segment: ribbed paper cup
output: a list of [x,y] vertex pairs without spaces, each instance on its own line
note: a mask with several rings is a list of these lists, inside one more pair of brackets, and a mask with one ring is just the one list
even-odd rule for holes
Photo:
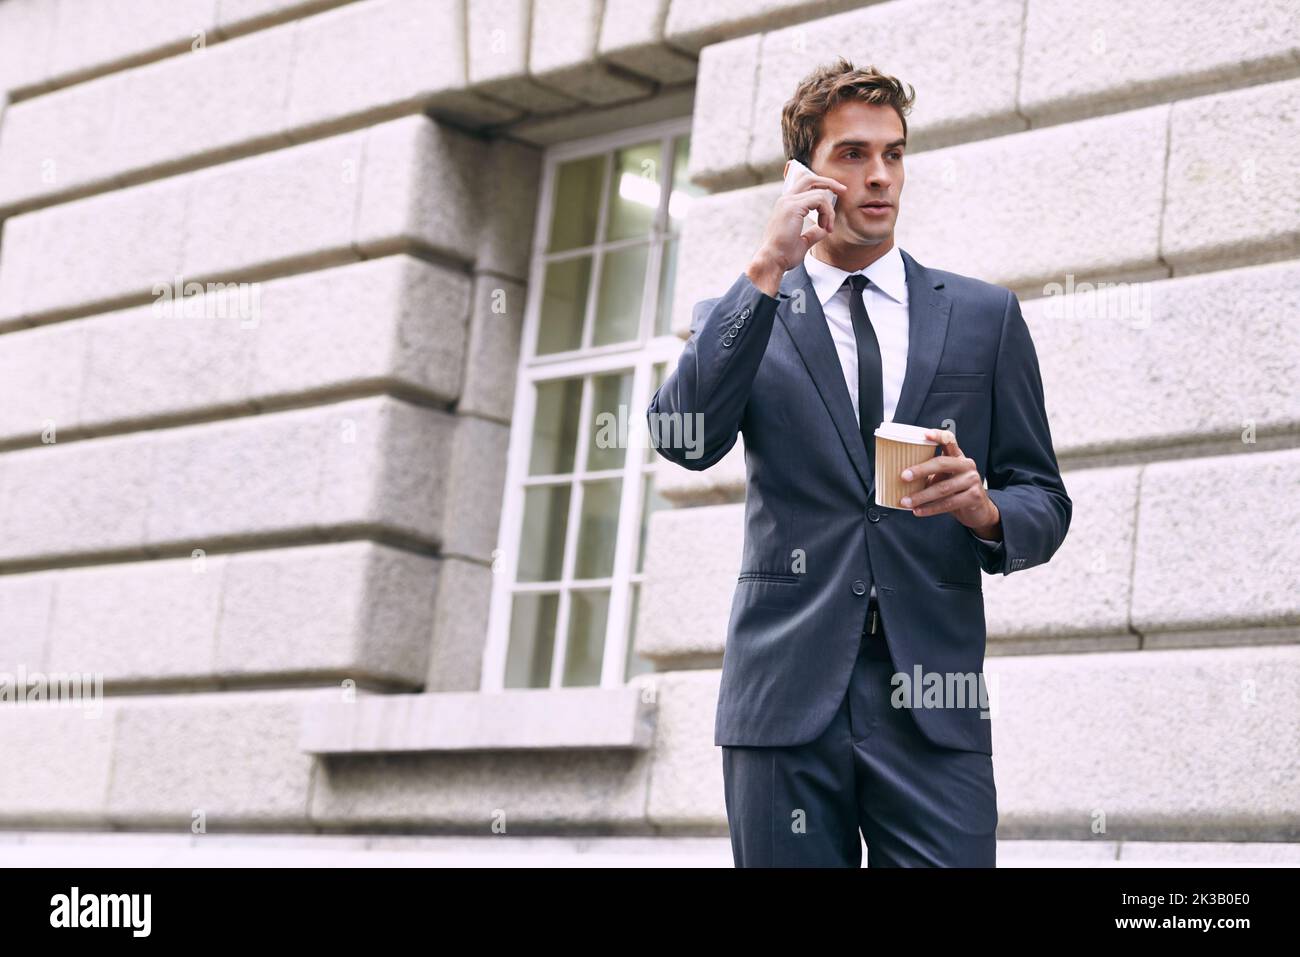
[[905,509],[900,500],[927,487],[924,475],[908,483],[900,478],[904,469],[916,466],[933,457],[938,443],[925,437],[925,428],[888,421],[875,430],[875,500],[877,505],[898,509]]

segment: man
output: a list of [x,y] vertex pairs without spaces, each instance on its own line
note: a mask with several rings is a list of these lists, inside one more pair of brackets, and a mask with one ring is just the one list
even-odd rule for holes
[[[1072,509],[1053,450],[1036,353],[1016,297],[1006,288],[922,265],[893,243],[904,178],[907,115],[915,96],[896,79],[840,60],[804,78],[782,112],[785,152],[811,169],[777,200],[752,260],[723,296],[696,304],[689,338],[676,369],[656,392],[647,411],[651,425],[689,415],[699,430],[689,449],[656,442],[660,454],[690,469],[705,469],[722,459],[743,432],[747,473],[745,538],[724,655],[714,737],[723,750],[724,793],[736,866],[860,866],[864,840],[870,866],[994,866],[997,816],[987,692],[982,673],[986,639],[980,572],[1008,574],[1048,562],[1066,536]],[[923,426],[938,444],[934,456],[901,477],[926,483],[900,510],[875,505],[874,430],[884,421]]]

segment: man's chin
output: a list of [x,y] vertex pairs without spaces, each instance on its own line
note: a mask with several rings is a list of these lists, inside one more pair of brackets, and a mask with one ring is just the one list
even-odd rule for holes
[[851,241],[856,245],[865,246],[875,246],[885,242],[889,241],[892,235],[892,229],[884,230],[878,228],[869,231],[865,230],[853,230],[854,234]]

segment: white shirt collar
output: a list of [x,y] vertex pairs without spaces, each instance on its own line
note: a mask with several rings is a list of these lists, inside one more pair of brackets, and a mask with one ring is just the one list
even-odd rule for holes
[[[889,251],[864,269],[856,271],[865,274],[869,281],[896,302],[905,302],[907,294],[905,265],[899,248],[895,243]],[[839,289],[851,273],[824,262],[814,256],[811,247],[805,255],[804,264],[820,303],[824,306]]]

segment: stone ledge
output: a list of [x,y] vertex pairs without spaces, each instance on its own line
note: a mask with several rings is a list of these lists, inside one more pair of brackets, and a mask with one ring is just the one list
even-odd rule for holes
[[[1300,813],[1294,756],[1300,736],[1294,717],[1300,698],[1300,646],[1284,646],[1003,657],[985,660],[992,701],[993,764],[998,800],[999,840],[1065,840],[1076,848],[1103,842],[1300,842]],[[699,832],[726,822],[719,749],[712,742],[721,671],[658,672],[653,677],[658,713],[645,820],[663,833]],[[403,808],[428,810],[431,785],[405,792]]]
[[520,690],[487,693],[478,691],[411,695],[361,696],[350,702],[312,703],[304,710],[300,743],[303,751],[314,754],[573,749],[648,749],[653,741],[655,709],[637,686],[619,689],[591,688]]
[[[100,833],[0,831],[0,867],[62,866],[168,867],[177,866],[327,867],[348,866],[645,867],[734,867],[730,842],[726,836],[601,837],[500,835],[479,837],[407,835],[229,834]],[[1199,867],[1293,867],[1300,864],[1300,843],[1202,843],[1002,840],[997,845],[998,867],[1119,867],[1144,866]]]

